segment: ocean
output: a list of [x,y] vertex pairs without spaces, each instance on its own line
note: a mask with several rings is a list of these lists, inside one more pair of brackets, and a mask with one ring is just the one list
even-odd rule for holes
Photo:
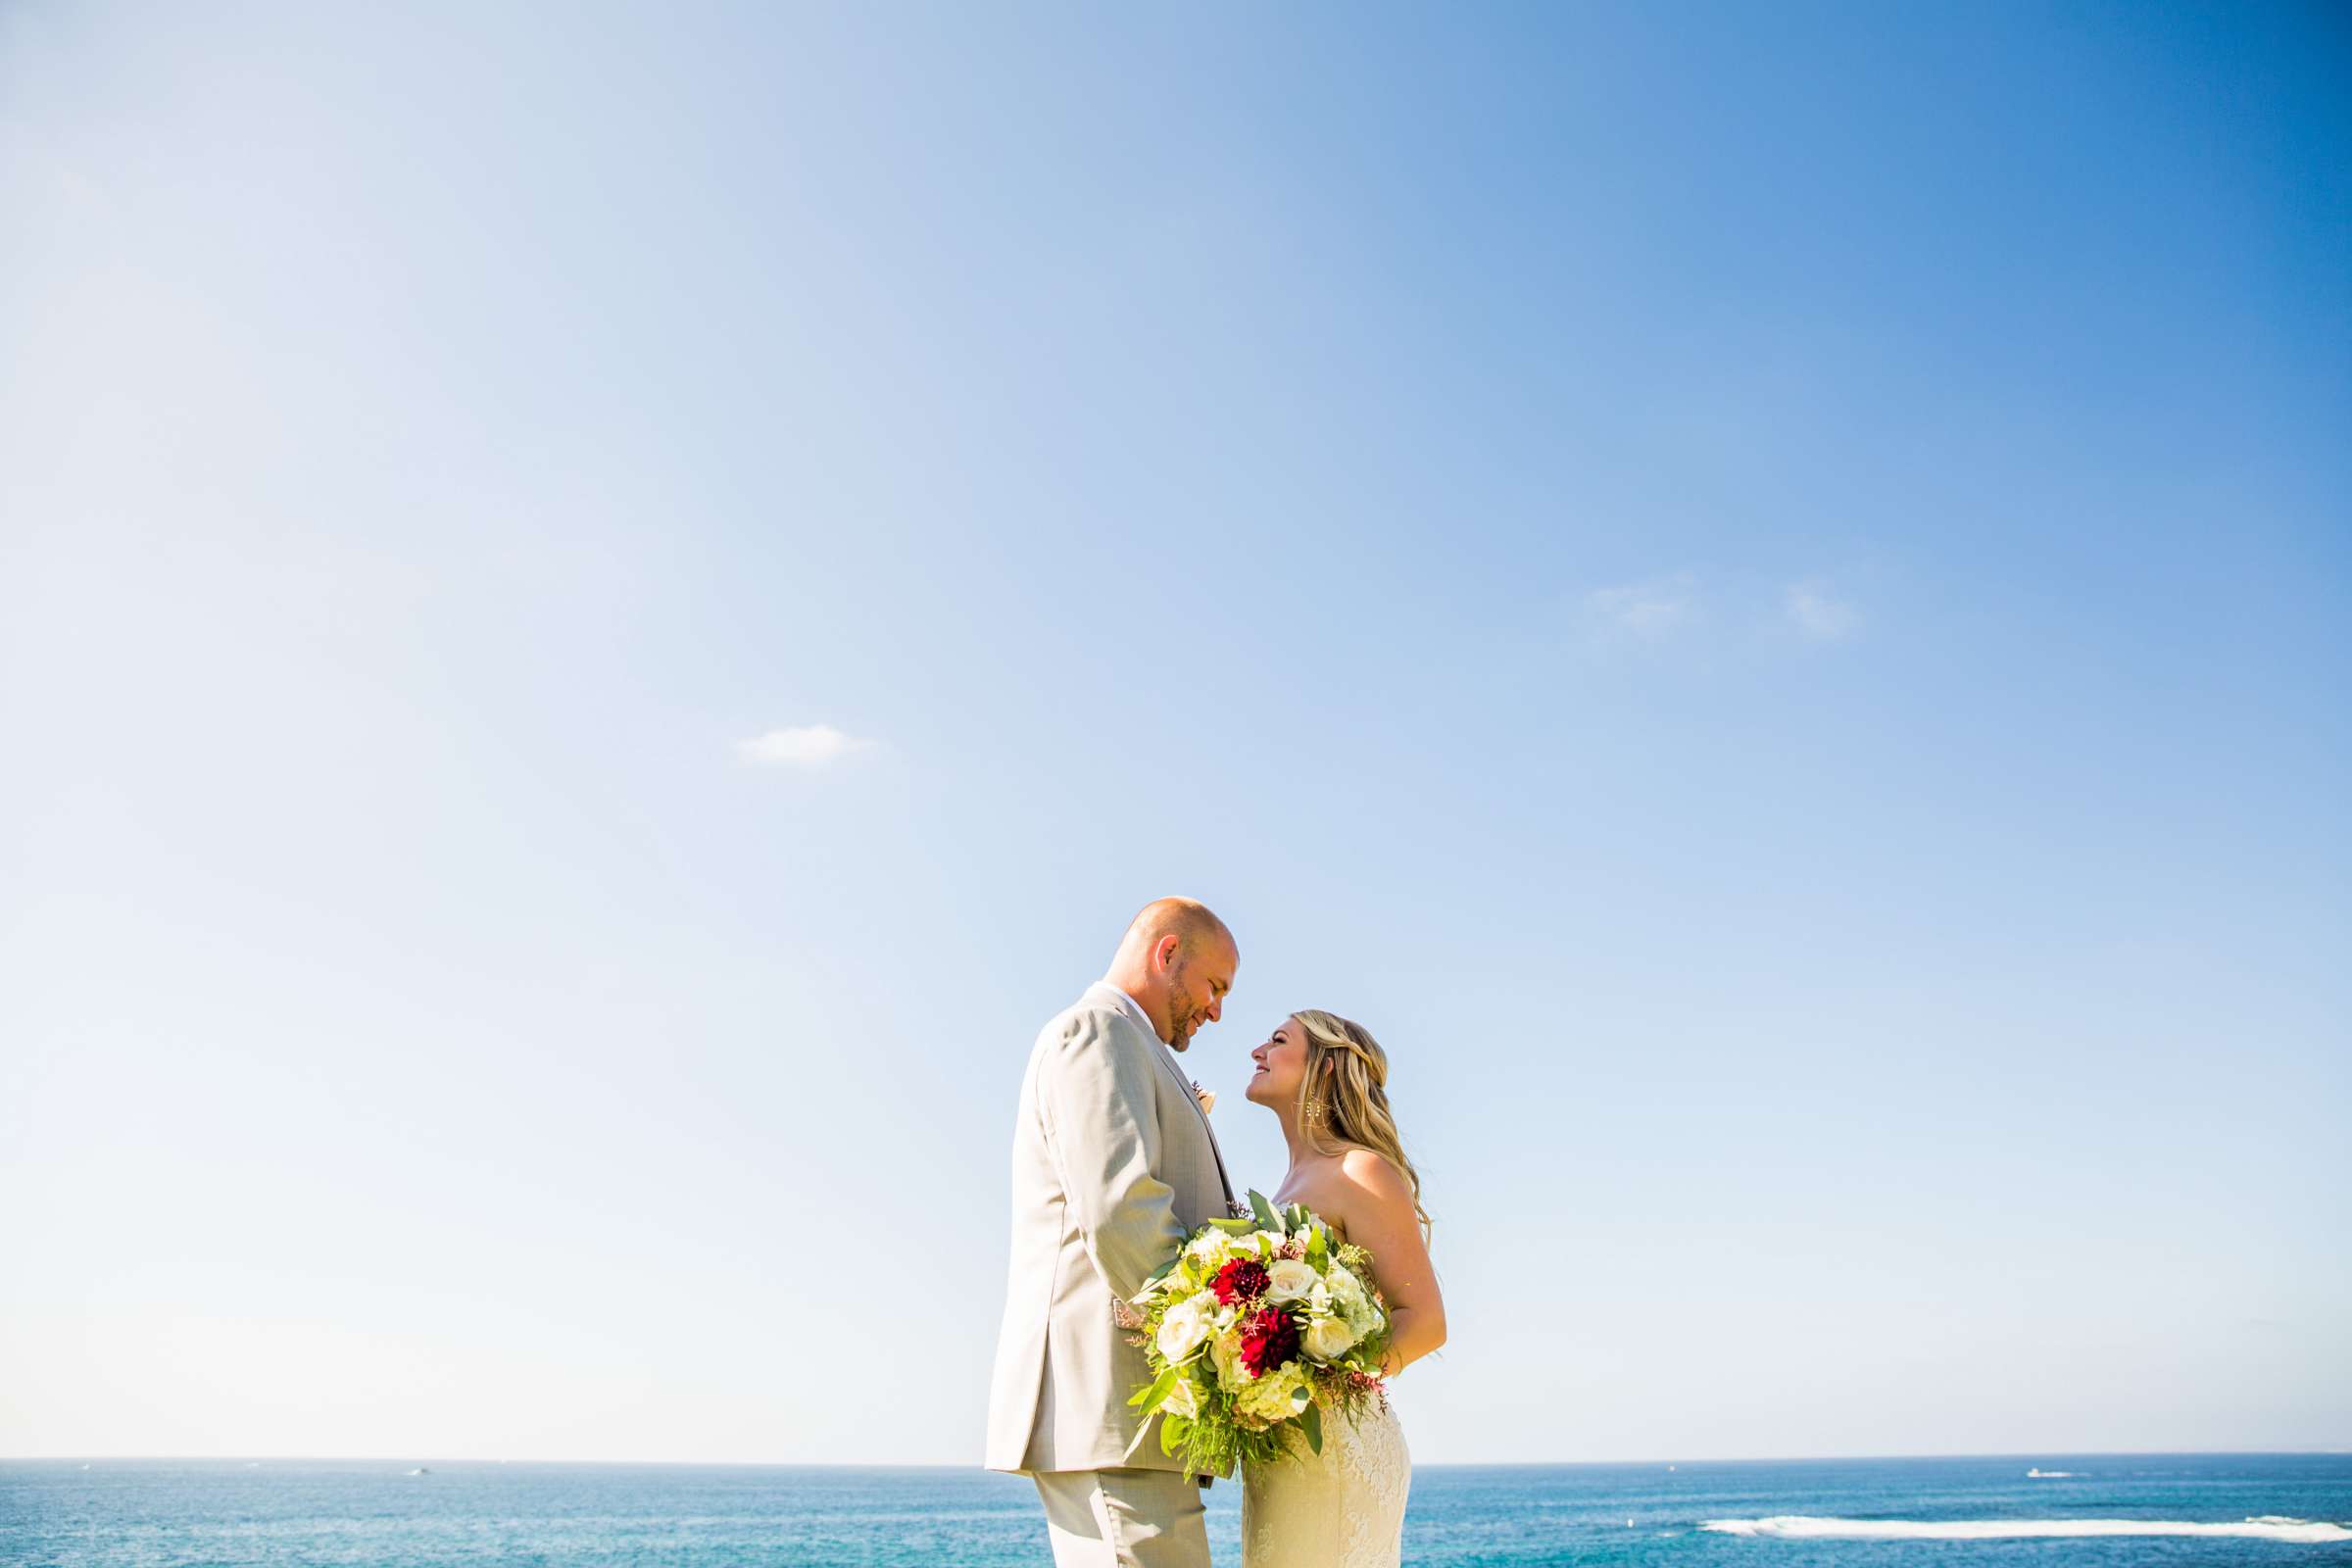
[[[274,1460],[0,1461],[0,1562],[65,1568],[265,1568],[348,1564],[386,1568],[748,1568],[1042,1567],[1050,1563],[1042,1516],[1028,1482],[968,1469]],[[1436,1568],[1529,1568],[1553,1564],[1764,1568],[2006,1568],[2024,1564],[2352,1564],[2352,1454],[2024,1457],[1428,1467],[1416,1471],[1407,1517],[1405,1562]],[[1212,1553],[1221,1568],[1238,1568],[1238,1487],[1221,1483],[1209,1493]]]

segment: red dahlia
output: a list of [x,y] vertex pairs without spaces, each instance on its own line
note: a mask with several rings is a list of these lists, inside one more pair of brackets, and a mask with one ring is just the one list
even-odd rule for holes
[[1252,1259],[1236,1259],[1225,1264],[1211,1280],[1210,1287],[1221,1304],[1231,1305],[1237,1302],[1253,1300],[1264,1294],[1270,1285],[1270,1276],[1264,1264]]
[[1296,1320],[1278,1308],[1269,1306],[1253,1311],[1243,1321],[1242,1357],[1245,1367],[1253,1378],[1263,1376],[1297,1357],[1300,1347],[1299,1329]]

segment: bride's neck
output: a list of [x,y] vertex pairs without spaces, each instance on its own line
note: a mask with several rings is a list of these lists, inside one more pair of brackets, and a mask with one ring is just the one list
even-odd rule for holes
[[1296,1172],[1312,1153],[1304,1138],[1298,1109],[1286,1108],[1278,1111],[1289,1155],[1291,1171]]

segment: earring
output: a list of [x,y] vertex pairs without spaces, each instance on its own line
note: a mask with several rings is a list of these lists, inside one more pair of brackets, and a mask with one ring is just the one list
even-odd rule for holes
[[1307,1102],[1303,1113],[1303,1119],[1306,1124],[1312,1126],[1321,1125],[1325,1116],[1325,1104],[1318,1097]]

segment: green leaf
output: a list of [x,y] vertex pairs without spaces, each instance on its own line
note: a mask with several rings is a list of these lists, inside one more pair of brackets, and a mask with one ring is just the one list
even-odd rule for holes
[[1260,1227],[1255,1219],[1232,1218],[1220,1218],[1207,1221],[1208,1226],[1213,1227],[1231,1235],[1242,1236],[1251,1234]]
[[1161,1428],[1160,1445],[1164,1455],[1171,1455],[1183,1445],[1192,1425],[1187,1418],[1171,1415],[1163,1419]]
[[1183,1259],[1184,1254],[1180,1251],[1164,1262],[1151,1273],[1143,1284],[1147,1287],[1167,1277]]
[[1136,1393],[1127,1402],[1131,1405],[1140,1407],[1142,1413],[1148,1416],[1168,1397],[1181,1374],[1180,1369],[1169,1365],[1150,1384]]
[[1281,1221],[1266,1199],[1252,1188],[1248,1195],[1258,1228],[1281,1233],[1284,1228]]
[[1329,1249],[1324,1229],[1317,1225],[1309,1233],[1306,1254],[1306,1261],[1320,1273],[1328,1267]]
[[1322,1452],[1323,1435],[1319,1409],[1310,1402],[1299,1413],[1299,1420],[1311,1449],[1316,1455]]

